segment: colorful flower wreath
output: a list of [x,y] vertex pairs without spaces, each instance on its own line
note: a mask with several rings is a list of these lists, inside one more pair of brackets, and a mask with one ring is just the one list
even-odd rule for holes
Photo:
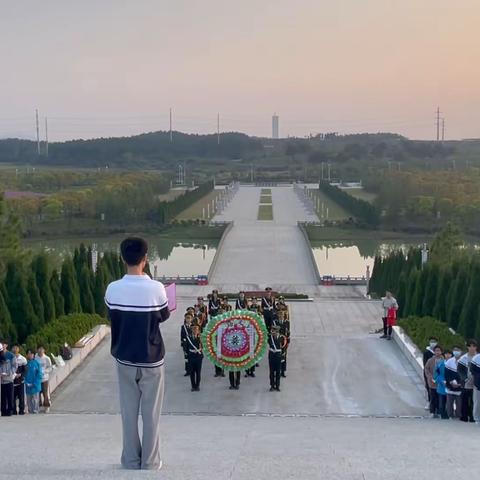
[[251,368],[264,356],[267,346],[267,332],[263,317],[258,314],[248,310],[235,310],[211,317],[202,334],[203,351],[213,364],[227,371],[237,371]]

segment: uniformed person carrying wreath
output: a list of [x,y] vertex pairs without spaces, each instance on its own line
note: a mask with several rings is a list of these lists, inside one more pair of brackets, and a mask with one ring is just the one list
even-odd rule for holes
[[271,327],[271,332],[268,337],[269,359],[270,383],[270,392],[275,391],[280,392],[281,364],[282,364],[282,350],[284,347],[286,342],[285,338],[279,332],[280,328],[276,325]]
[[244,310],[248,308],[248,305],[247,300],[245,296],[245,292],[241,291],[240,291],[237,299],[236,300],[235,308],[236,310],[241,309],[239,310]]
[[285,378],[286,377],[287,363],[287,354],[290,343],[290,324],[289,320],[285,318],[287,313],[289,313],[284,310],[278,310],[278,324],[280,331],[280,335],[285,338],[285,343],[282,349],[282,355],[281,376]]
[[218,296],[218,290],[213,290],[211,295],[209,297],[208,311],[211,318],[212,317],[216,316],[219,312],[220,306],[220,300]]

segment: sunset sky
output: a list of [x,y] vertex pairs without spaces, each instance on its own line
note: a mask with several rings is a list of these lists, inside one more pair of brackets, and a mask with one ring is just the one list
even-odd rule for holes
[[80,0],[22,0],[0,3],[0,138],[11,136],[34,138],[34,109],[39,108],[41,119],[48,115],[50,136],[53,140],[134,134],[138,132],[168,129],[168,107],[174,108],[174,130],[203,133],[216,131],[216,112],[220,113],[222,131],[241,131],[253,135],[271,136],[271,114],[279,113],[281,136],[337,131],[341,133],[391,131],[413,138],[432,139],[434,135],[434,112],[438,104],[445,117],[447,139],[480,137],[480,0],[244,0],[237,2],[226,0]]

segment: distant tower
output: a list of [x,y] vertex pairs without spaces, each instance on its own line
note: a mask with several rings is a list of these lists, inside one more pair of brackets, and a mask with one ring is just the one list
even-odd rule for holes
[[279,116],[275,113],[272,117],[272,138],[274,139],[278,139],[279,137]]

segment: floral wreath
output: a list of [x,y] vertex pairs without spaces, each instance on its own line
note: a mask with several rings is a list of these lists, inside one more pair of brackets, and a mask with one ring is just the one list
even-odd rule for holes
[[262,316],[249,310],[235,310],[212,317],[201,334],[203,351],[212,363],[221,368],[228,371],[239,371],[253,367],[265,354],[267,346],[267,330]]

